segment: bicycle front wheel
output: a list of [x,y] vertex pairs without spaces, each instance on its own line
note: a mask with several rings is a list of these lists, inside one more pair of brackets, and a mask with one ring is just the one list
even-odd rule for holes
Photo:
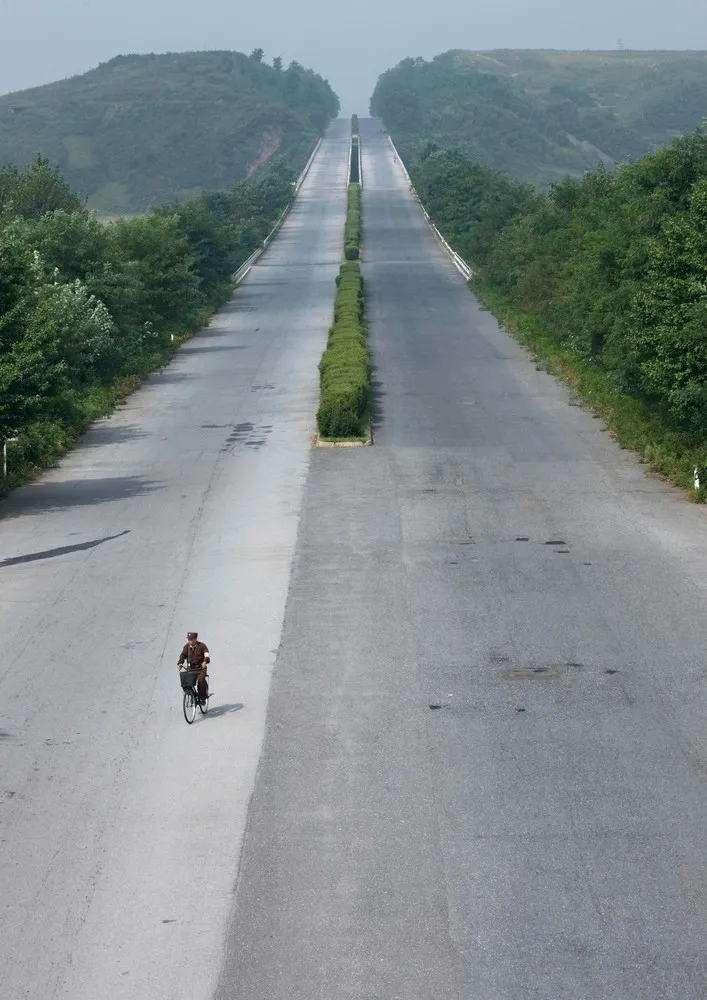
[[207,679],[206,688],[206,692],[207,696],[202,702],[201,698],[198,703],[199,705],[199,709],[202,715],[206,714],[208,710],[208,677]]
[[196,704],[197,700],[193,689],[185,689],[183,697],[183,711],[185,719],[188,724],[192,724],[196,716]]

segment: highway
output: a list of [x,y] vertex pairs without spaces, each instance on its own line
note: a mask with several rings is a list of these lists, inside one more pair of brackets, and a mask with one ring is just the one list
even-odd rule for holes
[[377,413],[373,448],[316,450],[309,470],[283,636],[272,684],[266,737],[249,818],[218,1000],[702,1000],[707,994],[707,869],[707,691],[705,602],[707,531],[705,512],[645,472],[478,306],[422,219],[378,126],[363,120],[364,272],[376,383]]
[[[0,619],[7,650],[0,679],[0,984],[9,1000],[699,1000],[707,996],[707,670],[706,513],[646,472],[480,308],[424,221],[378,124],[362,119],[364,275],[376,385],[372,448],[310,448],[317,402],[317,365],[326,336],[343,236],[348,120],[333,124],[282,233],[214,322],[51,471],[0,505]],[[175,663],[186,629],[197,629],[213,650],[213,711],[190,728],[183,722]]]
[[[0,504],[0,623],[5,653],[0,671],[0,993],[4,1000],[161,1000],[210,998],[215,990],[249,798],[259,757],[271,673],[279,642],[318,399],[318,362],[326,340],[343,237],[349,123],[332,125],[284,228],[223,311],[111,417],[98,423],[59,465]],[[212,650],[213,711],[189,728],[183,719],[176,663],[187,630],[197,630]]]

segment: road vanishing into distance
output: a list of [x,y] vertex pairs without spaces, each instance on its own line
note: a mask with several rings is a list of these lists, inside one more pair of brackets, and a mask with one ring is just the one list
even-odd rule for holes
[[[344,220],[348,121],[332,124],[286,226],[223,312],[53,470],[0,504],[0,618],[6,649],[0,682],[0,984],[7,1000],[666,1000],[703,1000],[707,994],[707,519],[676,491],[651,478],[480,308],[428,229],[377,122],[363,119],[364,273],[376,392],[373,448],[310,449],[317,399],[317,366],[331,313]],[[198,629],[213,652],[211,712],[189,729],[183,722],[175,663],[186,629]]]

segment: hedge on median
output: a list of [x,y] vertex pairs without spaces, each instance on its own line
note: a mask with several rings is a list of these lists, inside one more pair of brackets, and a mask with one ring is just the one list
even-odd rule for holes
[[344,256],[347,261],[355,261],[359,259],[360,253],[362,231],[361,220],[361,192],[359,183],[350,183],[348,187],[348,200],[344,239]]
[[370,360],[364,318],[363,284],[358,262],[347,262],[342,265],[338,276],[333,325],[330,329],[326,349],[319,364],[321,393],[317,419],[320,435],[326,438],[358,438],[364,435],[369,404]]

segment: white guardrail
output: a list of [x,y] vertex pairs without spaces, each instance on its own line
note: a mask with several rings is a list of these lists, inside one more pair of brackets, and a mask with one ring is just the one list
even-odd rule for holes
[[292,198],[284,210],[278,221],[261,245],[241,266],[231,278],[235,286],[243,281],[255,263],[272,241],[280,229],[288,215],[294,203],[298,193],[320,148],[322,141],[320,136],[306,164],[298,178],[293,189]]
[[417,202],[426,220],[444,249],[448,254],[456,267],[466,280],[470,279],[473,273],[472,269],[463,259],[447,242],[433,222],[421,201],[410,178],[409,174],[398,151],[393,142],[392,138],[388,134],[388,140],[393,150],[396,159],[413,195]]

